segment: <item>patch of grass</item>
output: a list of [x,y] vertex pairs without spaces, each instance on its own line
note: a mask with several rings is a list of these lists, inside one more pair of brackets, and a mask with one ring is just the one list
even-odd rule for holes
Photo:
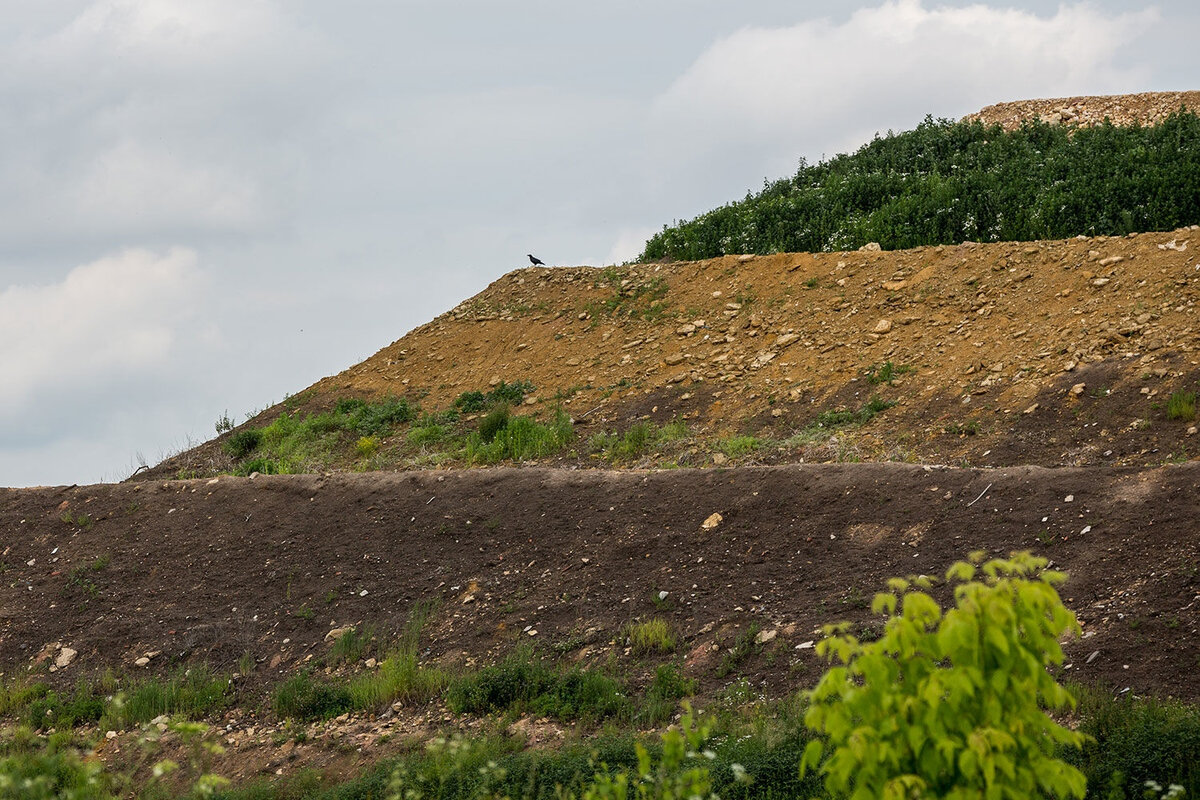
[[450,682],[448,674],[438,669],[420,666],[416,651],[401,648],[390,653],[380,664],[377,670],[360,675],[351,681],[348,687],[353,708],[361,710],[378,709],[396,702],[411,703],[425,702],[439,695]]
[[1189,421],[1196,418],[1196,402],[1197,396],[1195,391],[1178,390],[1169,397],[1167,405],[1167,419]]
[[303,671],[286,680],[276,688],[272,695],[272,708],[279,717],[307,721],[328,719],[353,710],[354,701],[349,687],[345,684],[323,681],[314,677],[311,672]]
[[748,435],[736,435],[731,437],[718,441],[717,446],[720,451],[730,458],[737,458],[745,456],[757,450],[763,445],[759,438]]
[[496,463],[504,460],[523,461],[546,457],[564,450],[574,439],[573,425],[569,416],[561,410],[557,410],[550,421],[542,423],[530,416],[513,416],[507,413],[498,413],[507,406],[499,406],[485,418],[478,431],[471,433],[465,441],[464,455],[469,463]]
[[1081,750],[1066,749],[1058,756],[1082,770],[1090,787],[1119,786],[1125,793],[1116,796],[1133,797],[1141,796],[1145,781],[1152,780],[1164,785],[1175,783],[1183,786],[1188,797],[1200,797],[1200,707],[1169,700],[1125,696],[1115,697],[1111,691],[1096,688],[1072,687],[1078,702],[1079,731],[1092,738]]
[[108,567],[110,563],[110,557],[105,553],[89,562],[77,565],[68,571],[64,590],[68,593],[75,591],[79,591],[90,596],[95,596],[100,592],[92,576]]
[[530,649],[520,648],[496,664],[460,677],[452,681],[446,693],[448,706],[457,713],[486,714],[513,708],[565,720],[577,720],[587,723],[594,722],[616,715],[627,715],[633,707],[616,680],[597,671],[574,667],[564,670],[547,663]]
[[95,687],[88,681],[82,679],[77,682],[74,691],[68,694],[61,694],[57,691],[49,690],[39,696],[37,685],[31,691],[25,705],[25,722],[35,730],[45,730],[51,728],[66,730],[82,725],[95,724],[105,714],[105,704],[104,695],[97,692]]
[[662,664],[657,667],[654,679],[647,688],[646,693],[647,698],[653,700],[663,700],[675,702],[694,695],[698,685],[697,679],[685,677],[675,664]]
[[234,470],[234,474],[240,476],[245,477],[255,473],[266,475],[270,475],[279,474],[281,470],[278,464],[275,460],[268,458],[256,458],[244,463]]
[[872,385],[889,384],[898,379],[899,376],[913,371],[913,367],[906,365],[895,366],[890,360],[883,363],[869,367],[866,373],[868,380]]
[[657,653],[664,654],[674,652],[677,645],[677,641],[669,622],[661,618],[656,617],[640,622],[630,622],[626,624],[622,632],[630,644],[633,653],[638,656]]
[[975,419],[971,419],[964,422],[950,424],[944,427],[944,433],[952,435],[963,436],[970,436],[977,435],[980,430],[980,422]]
[[623,433],[597,433],[588,439],[588,450],[603,459],[612,463],[624,463],[639,458],[655,447],[686,439],[689,434],[686,423],[681,420],[674,420],[660,427],[648,421],[640,421],[632,425]]
[[227,677],[214,673],[205,665],[179,671],[166,679],[150,678],[136,681],[122,691],[117,691],[105,709],[101,728],[123,729],[149,721],[160,715],[181,716],[190,719],[201,719],[224,707],[228,703],[231,684]]
[[855,424],[860,425],[865,424],[882,412],[895,405],[895,401],[886,401],[874,395],[862,406],[856,410],[843,409],[826,411],[819,414],[813,424],[821,428],[830,429]]
[[717,669],[717,677],[726,677],[739,669],[741,665],[756,653],[761,648],[755,640],[762,627],[757,623],[752,623],[748,628],[736,637],[732,646],[724,655]]
[[247,428],[234,433],[223,443],[223,450],[233,458],[239,460],[245,458],[257,449],[263,441],[263,430],[255,428]]
[[340,635],[334,642],[326,658],[326,663],[331,666],[337,666],[341,664],[353,664],[363,660],[378,646],[376,632],[373,626],[367,625],[360,627],[356,626]]

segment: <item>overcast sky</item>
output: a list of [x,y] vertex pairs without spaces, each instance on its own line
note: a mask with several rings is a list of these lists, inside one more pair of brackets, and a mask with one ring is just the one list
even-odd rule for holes
[[880,130],[913,128],[926,114],[955,118],[992,102],[1036,97],[1200,88],[1200,68],[1190,36],[1200,25],[1195,0],[1071,3],[801,2],[797,0],[508,0],[0,0],[0,487],[121,480],[138,465],[214,436],[214,421],[226,411],[236,420],[361,360],[537,254],[549,264],[607,264],[631,259],[662,224],[696,215],[795,170],[797,161],[854,149]]

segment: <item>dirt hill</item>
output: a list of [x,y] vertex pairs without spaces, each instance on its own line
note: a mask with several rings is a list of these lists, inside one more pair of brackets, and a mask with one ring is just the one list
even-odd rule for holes
[[991,105],[964,118],[968,120],[978,119],[987,124],[998,124],[1009,130],[1017,128],[1026,120],[1037,119],[1052,124],[1091,126],[1101,124],[1106,120],[1117,126],[1137,124],[1152,125],[1159,123],[1181,108],[1192,111],[1200,110],[1200,91],[1182,92],[1154,92],[1126,95],[1102,96],[1088,96],[1008,102]]
[[[518,381],[533,385],[516,412],[547,419],[559,408],[571,416],[577,443],[645,421],[686,423],[685,449],[666,457],[652,449],[621,471],[577,448],[519,469],[411,469],[423,462],[382,462],[388,472],[351,473],[375,462],[333,462],[316,475],[231,476],[230,432],[119,485],[0,490],[0,683],[36,677],[62,690],[111,670],[125,681],[204,663],[234,678],[240,705],[223,712],[221,738],[231,747],[219,771],[232,777],[341,760],[348,770],[386,754],[391,736],[478,724],[433,703],[306,724],[282,721],[270,708],[271,689],[306,666],[323,668],[338,631],[372,629],[388,640],[430,601],[434,610],[421,640],[420,663],[465,671],[525,642],[572,664],[603,665],[638,687],[650,682],[656,662],[632,652],[622,629],[631,621],[665,618],[681,641],[672,658],[708,699],[740,675],[754,691],[777,696],[815,681],[823,667],[812,650],[822,624],[847,619],[866,637],[879,633],[868,602],[889,576],[940,573],[972,551],[1034,550],[1071,575],[1061,594],[1083,623],[1083,638],[1069,642],[1065,678],[1200,701],[1200,540],[1200,434],[1186,397],[1200,388],[1200,225],[1171,232],[1049,241],[728,257],[700,262],[520,269],[340,374],[323,379],[239,428],[330,410],[347,398],[403,397],[426,412],[446,411],[466,394]],[[979,112],[989,122],[1052,112],[1067,122],[1153,120],[1200,93],[1006,103]],[[134,732],[97,733],[105,756],[136,751]],[[546,720],[495,723],[539,742]],[[363,658],[337,670],[364,675],[380,666]],[[754,440],[736,453],[724,444],[740,434]]]
[[[974,465],[1149,465],[1195,457],[1200,448],[1195,420],[1168,419],[1168,400],[1174,392],[1198,389],[1200,326],[1200,233],[1195,226],[1175,232],[1023,243],[976,244],[904,250],[728,257],[706,261],[597,268],[527,268],[507,274],[476,296],[338,375],[324,379],[290,400],[286,408],[302,412],[329,408],[341,397],[398,395],[419,401],[425,409],[448,408],[459,394],[507,381],[529,380],[536,388],[524,411],[545,414],[559,405],[573,416],[581,434],[626,427],[638,420],[684,420],[703,445],[742,432],[789,444],[749,456],[762,462],[888,460]],[[223,465],[218,442],[163,463],[151,477],[210,473]],[[874,395],[896,404],[864,425],[827,430],[813,425],[829,412],[858,409]],[[712,463],[722,457],[702,448],[692,464]],[[263,413],[253,424],[267,422],[285,409],[282,405]]]

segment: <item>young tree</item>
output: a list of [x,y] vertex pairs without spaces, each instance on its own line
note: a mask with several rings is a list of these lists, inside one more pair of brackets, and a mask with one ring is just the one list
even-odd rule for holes
[[889,592],[876,595],[872,610],[888,617],[883,637],[864,644],[848,633],[848,625],[830,626],[818,652],[842,663],[829,669],[811,693],[805,724],[827,738],[809,743],[800,770],[820,767],[830,794],[861,800],[924,798],[986,798],[1083,797],[1086,789],[1084,774],[1053,756],[1059,745],[1080,746],[1086,737],[1055,723],[1045,711],[1074,706],[1074,700],[1046,669],[1063,661],[1059,637],[1080,630],[1073,613],[1064,607],[1055,588],[1067,576],[1046,569],[1047,561],[1024,552],[982,564],[985,553],[975,553],[948,569],[946,580],[954,584],[955,607],[945,613],[926,591],[932,582],[923,576],[888,581]]

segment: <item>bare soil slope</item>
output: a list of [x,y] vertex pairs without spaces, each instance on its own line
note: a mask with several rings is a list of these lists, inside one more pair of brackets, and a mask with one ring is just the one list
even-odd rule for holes
[[[580,433],[626,426],[635,420],[683,418],[699,436],[714,438],[745,432],[784,438],[811,425],[823,411],[858,408],[874,394],[898,404],[866,426],[810,440],[782,460],[897,460],[976,465],[1150,465],[1197,456],[1196,422],[1167,419],[1166,401],[1175,390],[1196,390],[1200,376],[1200,260],[1200,230],[1022,243],[976,244],[908,250],[728,257],[706,261],[602,268],[529,268],[509,273],[475,296],[360,363],[299,393],[290,408],[327,409],[340,397],[397,395],[419,400],[426,409],[447,408],[459,394],[505,381],[530,380],[537,387],[526,411],[545,413],[560,404],[580,423]],[[162,464],[153,477],[207,473],[221,462],[215,442]],[[896,369],[892,383],[871,382],[889,361]],[[276,406],[254,422],[268,422],[283,409]]]
[[1181,92],[1150,92],[1137,94],[1105,96],[1081,96],[1008,102],[991,105],[974,114],[968,115],[966,119],[978,119],[987,124],[998,124],[1009,130],[1019,127],[1025,120],[1036,119],[1052,124],[1091,126],[1102,124],[1107,120],[1118,126],[1137,124],[1153,125],[1163,121],[1171,114],[1182,109],[1193,111],[1200,110],[1200,91]]
[[[256,679],[272,681],[324,651],[331,628],[364,623],[397,633],[418,601],[440,601],[429,631],[429,660],[472,664],[521,640],[535,641],[581,660],[630,660],[619,635],[625,621],[657,615],[669,619],[686,642],[686,670],[710,689],[721,682],[716,669],[737,635],[755,623],[769,633],[760,653],[738,669],[775,693],[813,681],[823,669],[810,646],[822,624],[850,618],[869,630],[868,600],[890,575],[938,574],[976,548],[995,554],[1033,548],[1072,574],[1062,594],[1084,623],[1084,638],[1069,645],[1072,677],[1200,699],[1200,550],[1195,521],[1200,513],[1200,464],[1146,470],[1101,468],[971,470],[880,464],[638,472],[507,469],[318,477],[275,476],[1,491],[0,666],[14,674],[30,663],[52,664],[67,647],[79,655],[48,677],[64,684],[101,669],[161,671],[199,659],[231,672],[244,652],[256,657]],[[722,516],[716,527],[702,527],[714,512]]]

